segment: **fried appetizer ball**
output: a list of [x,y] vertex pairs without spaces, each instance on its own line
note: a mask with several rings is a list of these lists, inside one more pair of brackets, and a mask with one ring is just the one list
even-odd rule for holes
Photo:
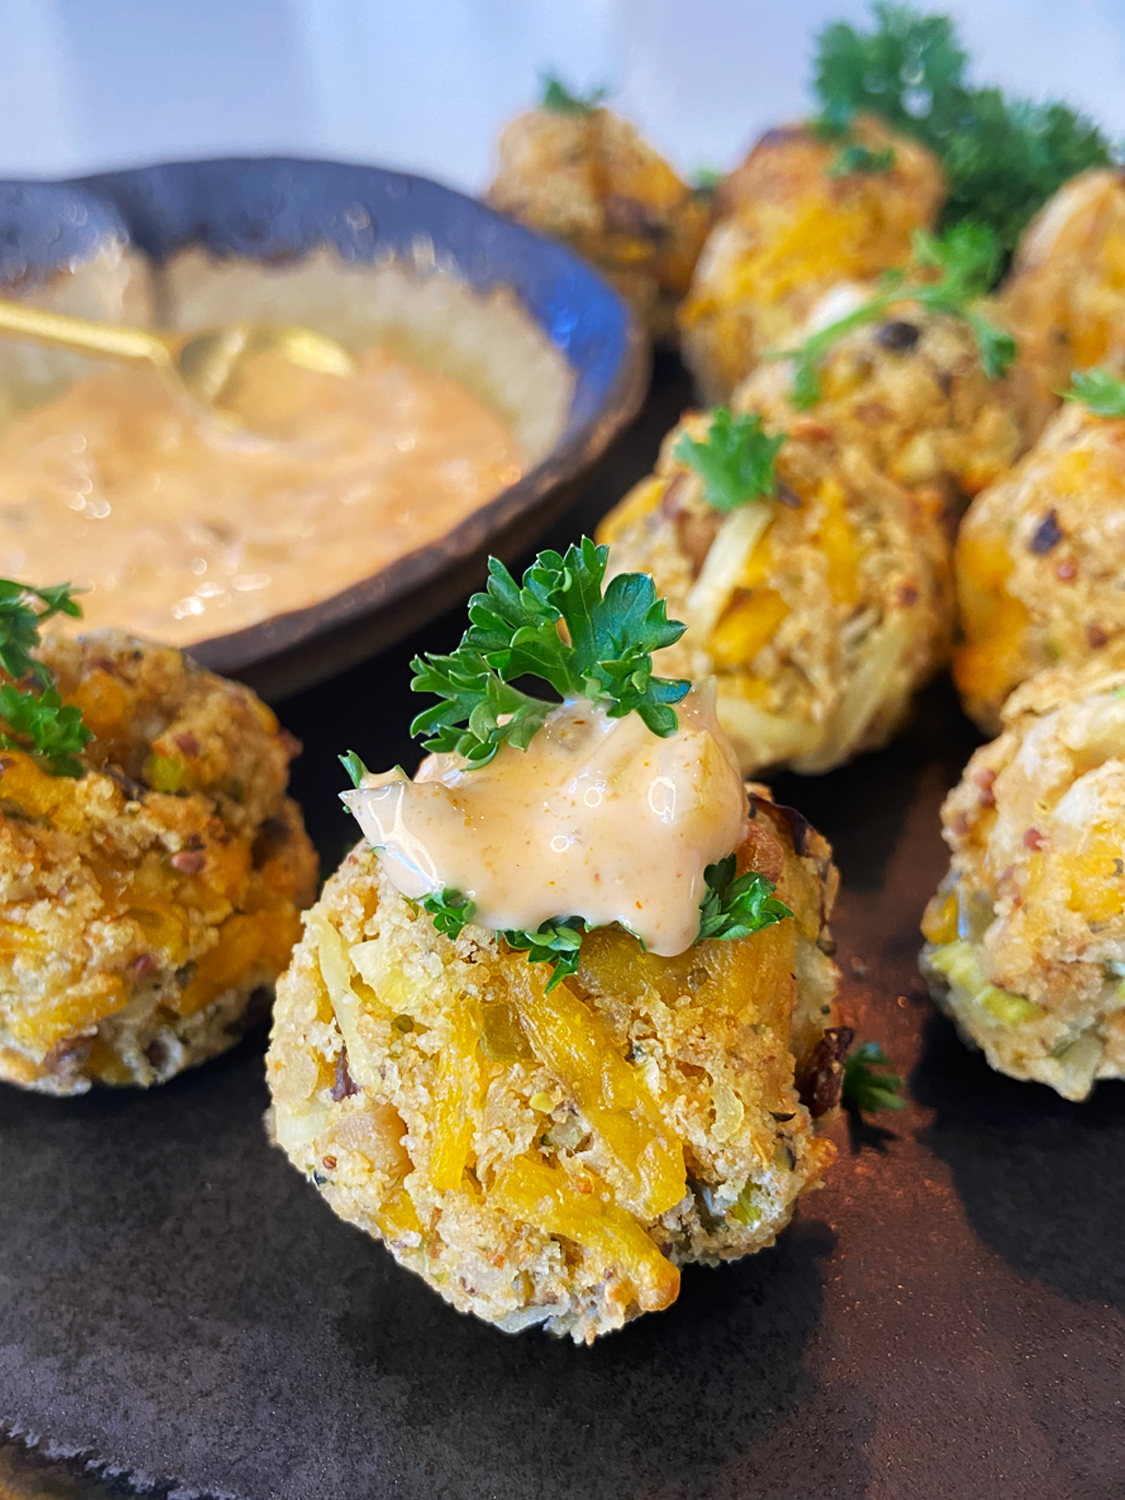
[[628,121],[604,107],[587,107],[580,106],[563,111],[545,107],[526,112],[509,123],[499,139],[499,171],[487,194],[492,206],[545,235],[563,241],[595,265],[630,302],[653,337],[667,339],[674,333],[674,310],[686,293],[710,221],[707,206],[660,155],[647,145]]
[[967,712],[987,732],[996,732],[1004,699],[1019,683],[1053,664],[1075,667],[1096,655],[1125,632],[1125,420],[1103,418],[1077,402],[1066,406],[1014,471],[978,496],[964,518],[955,553],[955,572],[963,639],[954,652],[953,674]]
[[249,689],[202,670],[176,650],[148,644],[110,629],[80,638],[49,637],[39,652],[66,703],[78,706],[94,736],[80,756],[84,775],[52,775],[21,750],[0,750],[0,1078],[49,1094],[85,1092],[93,1082],[150,1086],[232,1046],[286,964],[300,930],[299,914],[315,893],[316,859],[295,804],[284,796],[295,743]]
[[1039,372],[1045,391],[1056,391],[1067,385],[1071,372],[1105,362],[1117,365],[1125,355],[1125,174],[1118,170],[1100,169],[1084,172],[1064,185],[1039,213],[1023,234],[1003,294],[1006,317],[1024,347],[1029,365]]
[[683,352],[705,401],[726,401],[735,385],[755,367],[767,351],[787,348],[822,294],[837,281],[865,281],[910,260],[914,231],[932,226],[946,192],[940,163],[926,148],[893,132],[873,118],[860,116],[853,123],[854,142],[874,153],[893,151],[893,160],[885,170],[833,172],[842,152],[838,142],[823,138],[808,124],[768,131],[718,192],[717,221],[706,242],[679,317]]
[[[951,514],[960,514],[967,500],[1008,470],[1038,436],[1058,401],[1044,402],[1019,361],[1001,378],[988,378],[974,332],[964,318],[932,311],[910,301],[893,306],[881,320],[844,332],[825,353],[818,369],[820,397],[808,412],[833,430],[843,445],[862,450],[875,469],[909,490],[924,486],[942,495]],[[762,413],[774,428],[787,428],[801,414],[793,400],[793,368],[789,362],[763,362],[740,384],[731,399],[732,410]],[[878,289],[845,283],[826,294],[794,338],[797,343],[868,302]]]
[[1125,660],[1125,644],[1117,643],[1102,659],[1042,673],[1019,688],[1004,706],[1000,738],[976,752],[942,810],[944,836],[952,851],[951,870],[924,914],[922,968],[936,1000],[966,1037],[984,1050],[991,1066],[1016,1078],[1041,1080],[1069,1099],[1083,1100],[1097,1079],[1125,1077]]
[[682,1263],[739,1257],[769,1244],[790,1219],[797,1196],[816,1183],[836,1153],[813,1125],[839,1098],[841,1035],[831,1027],[836,971],[822,949],[837,881],[827,845],[798,816],[774,806],[761,788],[752,789],[750,832],[737,865],[766,873],[795,915],[742,939],[700,942],[675,958],[658,957],[617,925],[586,933],[577,972],[549,989],[547,967],[472,922],[451,942],[423,909],[398,893],[369,843],[359,845],[325,887],[279,988],[268,1061],[274,1138],[341,1216],[376,1237],[452,1304],[514,1332],[534,1323],[587,1342],[677,1298]]
[[716,676],[719,720],[738,753],[744,775],[780,765],[806,773],[821,773],[887,741],[902,723],[914,692],[945,660],[953,620],[948,548],[937,502],[908,492],[876,473],[861,448],[840,444],[830,428],[813,418],[792,421],[776,458],[776,499],[757,498],[723,513],[709,501],[708,485],[684,457],[683,437],[712,443],[722,413],[689,415],[665,440],[655,474],[639,483],[602,523],[598,539],[610,544],[613,568],[651,572],[672,613],[689,625],[684,638],[661,655],[662,668],[696,678]]

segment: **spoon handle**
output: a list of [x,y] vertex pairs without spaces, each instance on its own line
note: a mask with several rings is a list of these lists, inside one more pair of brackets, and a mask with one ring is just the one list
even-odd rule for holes
[[0,338],[19,338],[96,356],[109,357],[146,363],[167,371],[173,364],[172,354],[160,336],[144,330],[128,328],[46,311],[0,298]]

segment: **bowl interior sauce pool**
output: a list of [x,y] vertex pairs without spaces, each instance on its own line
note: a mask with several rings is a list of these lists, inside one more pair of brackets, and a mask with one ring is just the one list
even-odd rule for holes
[[154,372],[112,369],[81,379],[56,398],[24,414],[0,433],[0,574],[42,582],[68,580],[83,588],[84,628],[111,624],[181,648],[316,603],[436,539],[519,477],[525,465],[517,441],[503,423],[454,380],[413,366],[377,346],[361,352],[350,380],[305,370],[266,353],[249,363],[230,404],[245,426],[230,431],[176,400]]

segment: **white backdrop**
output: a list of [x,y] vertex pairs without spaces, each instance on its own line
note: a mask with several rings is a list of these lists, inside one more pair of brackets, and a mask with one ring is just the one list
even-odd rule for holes
[[[620,104],[682,168],[729,165],[761,127],[804,111],[813,31],[827,19],[866,17],[867,6],[854,0],[380,0],[0,0],[0,176],[63,174],[194,155],[276,152],[330,156],[404,166],[474,190],[488,181],[497,127],[531,98],[539,70],[551,66],[579,86],[610,83]],[[1052,92],[1092,113],[1117,140],[1125,136],[1125,0],[975,0],[943,6],[957,21],[976,64],[976,79],[1040,97]]]

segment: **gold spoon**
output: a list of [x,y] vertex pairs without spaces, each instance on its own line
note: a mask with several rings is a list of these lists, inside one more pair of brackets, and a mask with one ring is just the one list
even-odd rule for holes
[[[223,407],[223,400],[249,356],[271,351],[304,368],[345,378],[355,373],[354,360],[337,341],[300,325],[270,327],[240,322],[200,333],[161,332],[125,327],[41,310],[0,298],[0,337],[15,337],[98,357],[112,358],[150,367],[208,411]],[[231,412],[221,412],[224,420],[232,420]]]

